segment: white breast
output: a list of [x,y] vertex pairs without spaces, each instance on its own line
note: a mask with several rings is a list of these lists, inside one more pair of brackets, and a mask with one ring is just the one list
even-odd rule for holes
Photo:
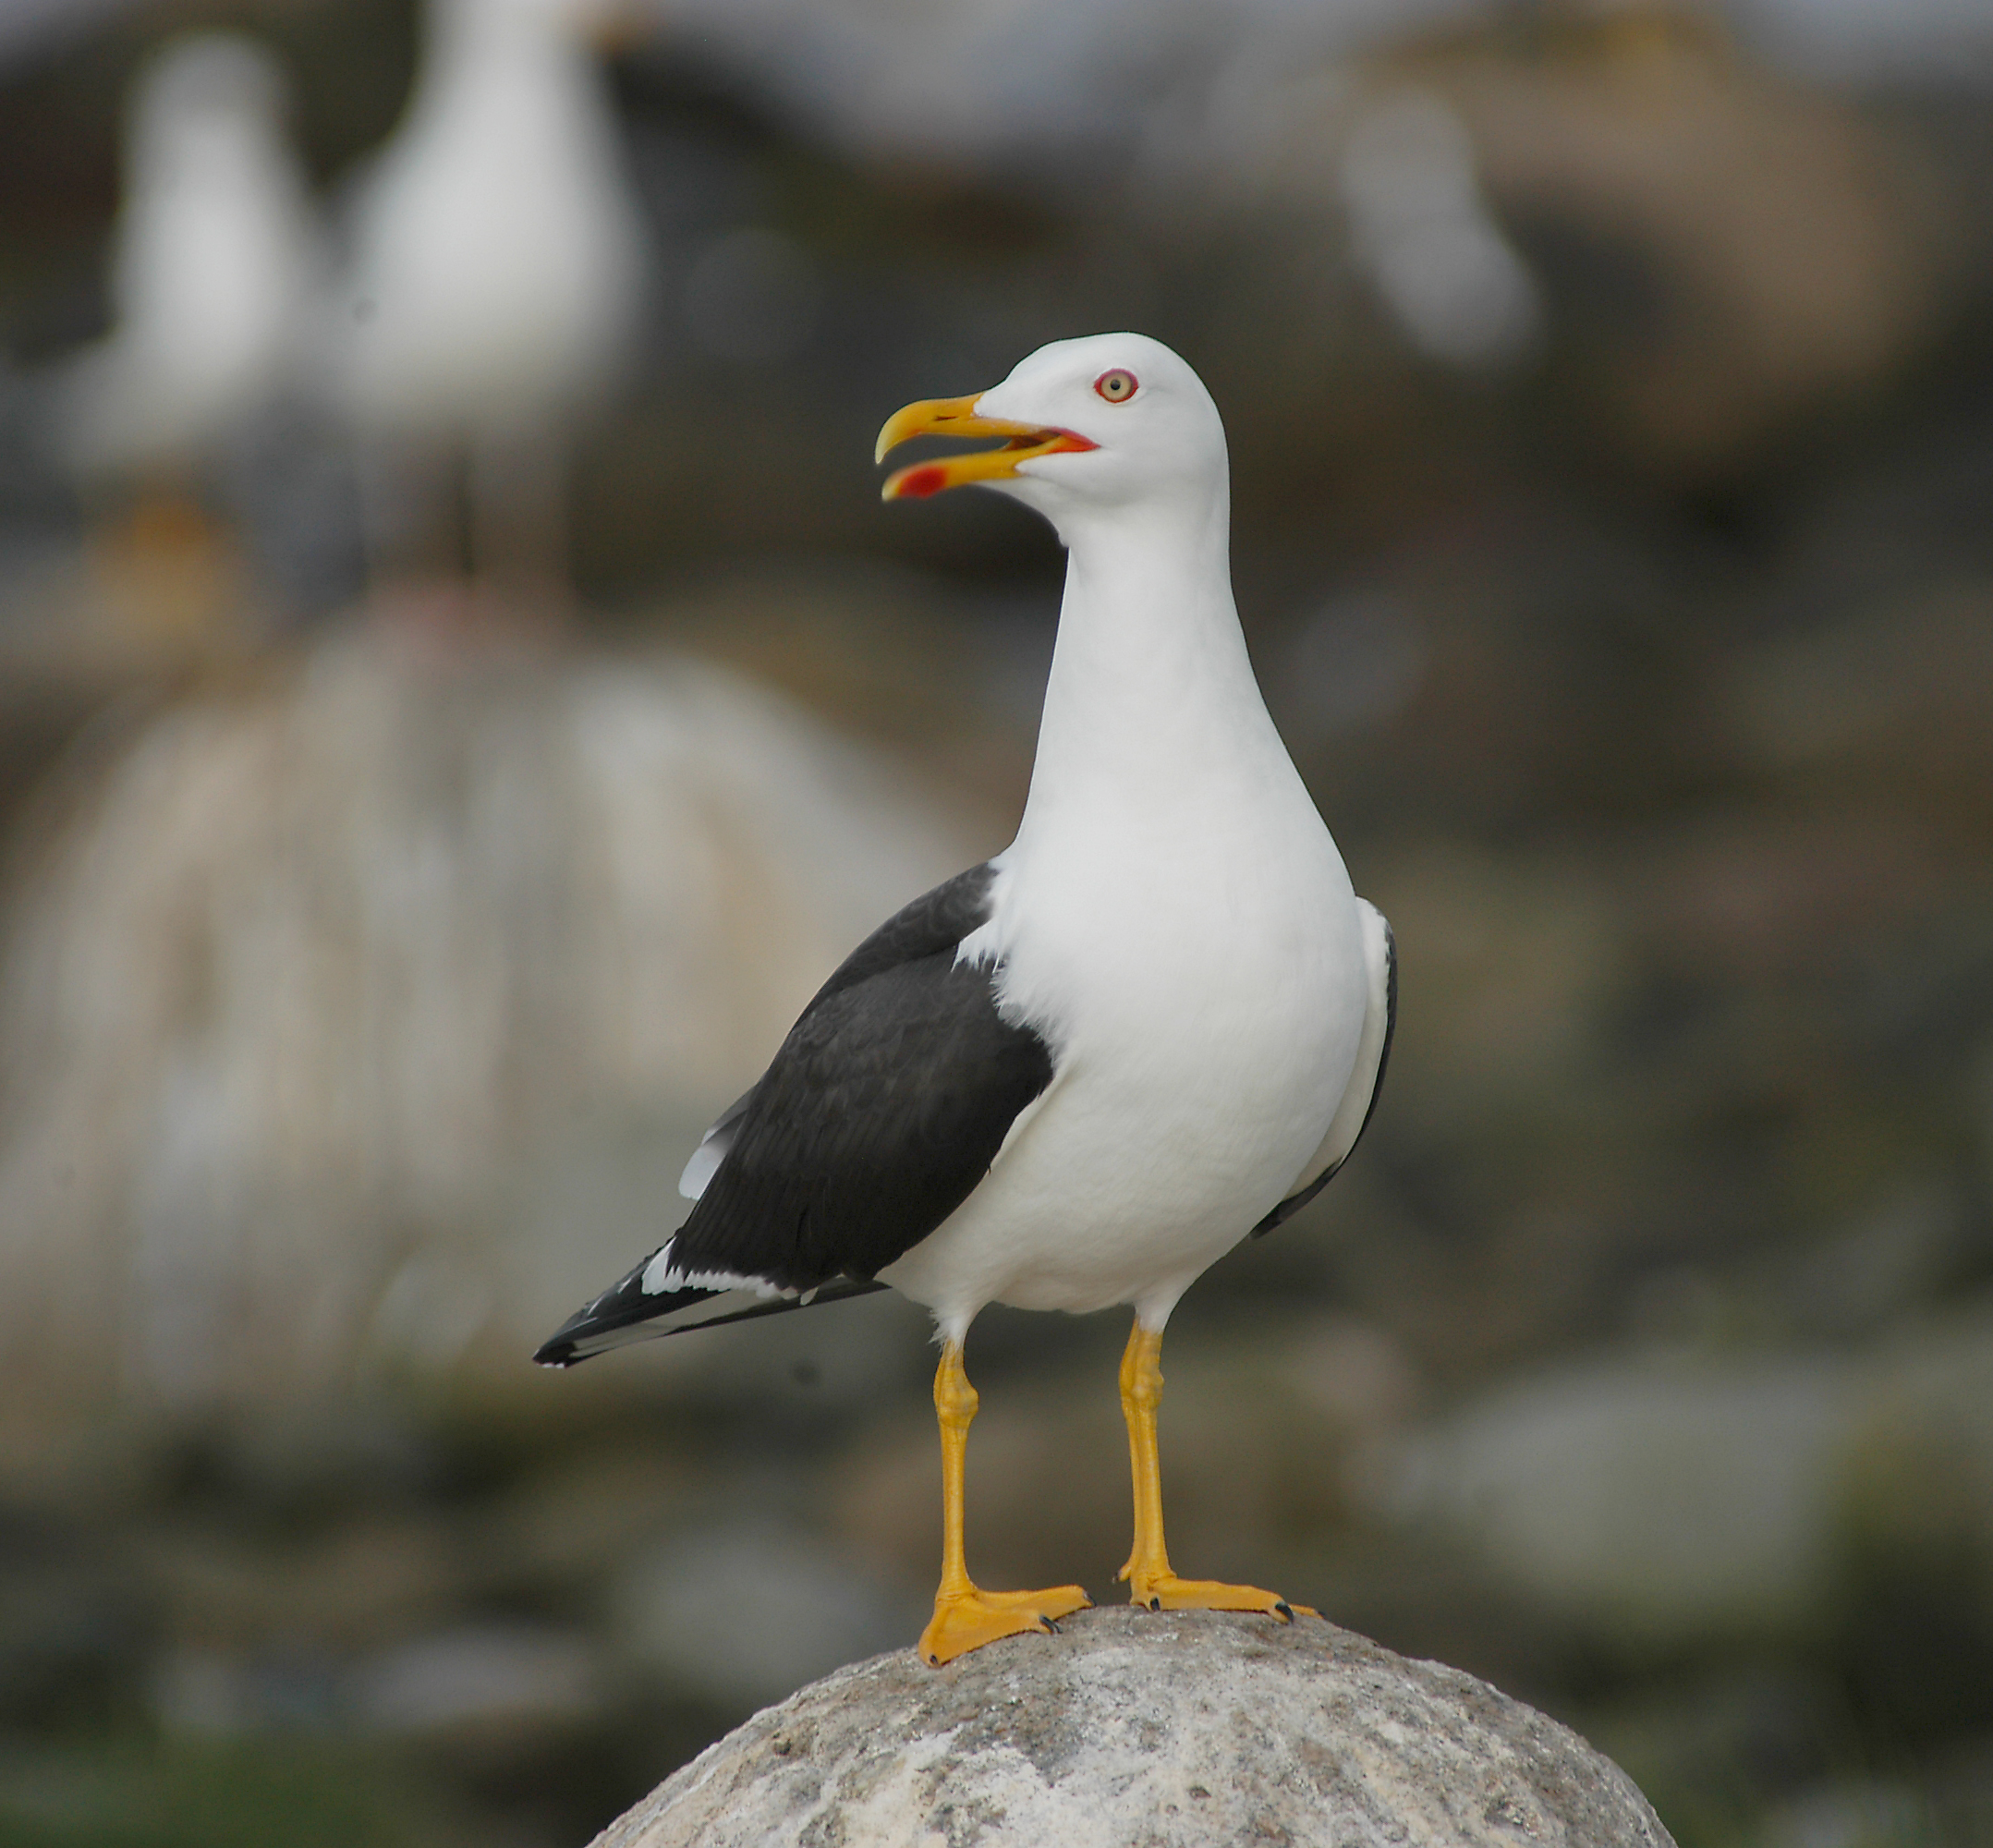
[[1354,1064],[1367,994],[1356,904],[1339,854],[1282,753],[1279,774],[1252,794],[1166,810],[1168,826],[1127,813],[1021,841],[1003,861],[992,922],[964,949],[1002,957],[1003,1004],[1053,1045],[1057,1074],[1048,1092],[1019,1119],[985,1184],[933,1234],[884,1274],[899,1289],[964,1324],[986,1302],[1081,1311],[1133,1301],[1157,1315],[1284,1196],[1332,1120]]
[[[997,992],[1007,1015],[1039,1032],[1054,1053],[1052,1084],[1015,1123],[986,1179],[952,1216],[881,1276],[935,1310],[945,1333],[958,1338],[985,1302],[1082,1311],[1131,1301],[1155,1328],[1193,1279],[1286,1197],[1332,1122],[1355,1063],[1370,989],[1357,905],[1341,858],[1265,710],[1229,584],[1226,453],[1215,407],[1183,362],[1151,342],[1139,349],[1156,384],[1153,419],[1128,426],[1128,447],[1088,410],[1075,427],[1106,438],[1097,492],[1060,490],[1047,473],[1042,498],[1069,550],[1066,582],[1028,799],[1015,843],[999,858],[993,917],[963,949],[1002,972]],[[1036,407],[1028,363],[992,396]]]

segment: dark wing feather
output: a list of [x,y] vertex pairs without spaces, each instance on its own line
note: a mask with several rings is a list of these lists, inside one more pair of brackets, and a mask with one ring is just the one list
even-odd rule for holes
[[[988,894],[995,870],[986,862],[952,878],[908,904],[869,936],[838,967],[805,1009],[801,1020],[833,995],[902,963],[953,949],[988,918]],[[697,1200],[732,1148],[759,1084],[738,1099],[710,1125],[681,1176],[679,1191],[686,1198]]]
[[[651,1258],[647,1257],[613,1287],[577,1311],[533,1356],[536,1364],[562,1368],[635,1341],[785,1312],[808,1305],[798,1296],[758,1296],[747,1290],[687,1289],[659,1294],[646,1293],[641,1285]],[[811,1295],[807,1303],[832,1302],[887,1287],[876,1283],[838,1280]]]
[[736,1132],[734,1147],[674,1243],[672,1268],[687,1274],[719,1271],[806,1291],[839,1276],[869,1278],[908,1250],[960,1205],[986,1173],[1014,1119],[1051,1081],[1051,1053],[1036,1034],[1001,1019],[988,968],[955,964],[952,949],[883,969],[819,1000],[797,1024],[762,1080]]
[[705,1323],[685,1316],[715,1296],[749,1291],[797,1293],[751,1305],[748,1314],[853,1293],[932,1231],[982,1180],[1017,1114],[1050,1084],[1053,1061],[1042,1039],[999,1015],[992,969],[955,963],[956,945],[987,918],[991,869],[979,866],[912,903],[858,947],[820,990],[754,1088],[722,1122],[729,1143],[685,1224],[663,1249],[668,1270],[702,1285],[647,1294],[641,1284],[648,1262],[570,1320],[535,1357],[564,1365],[622,1339]]
[[832,973],[804,1011],[798,1024],[829,997],[894,967],[947,950],[952,954],[963,940],[988,920],[995,868],[987,861],[952,878],[909,903],[865,939]]

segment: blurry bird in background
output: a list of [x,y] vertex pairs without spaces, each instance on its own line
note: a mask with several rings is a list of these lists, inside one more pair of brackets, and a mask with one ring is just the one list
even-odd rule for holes
[[330,341],[328,385],[358,446],[366,545],[376,595],[395,580],[455,578],[462,557],[500,602],[558,609],[567,602],[565,469],[577,425],[616,376],[629,352],[650,268],[650,239],[620,152],[614,112],[589,39],[614,23],[597,0],[431,0],[420,71],[403,122],[358,182],[349,223],[351,248]]
[[114,330],[55,381],[50,407],[59,458],[90,495],[124,506],[123,525],[108,549],[113,565],[144,576],[153,589],[143,601],[154,622],[187,625],[213,619],[231,553],[207,517],[231,463],[275,397],[296,375],[323,286],[323,255],[304,176],[286,132],[287,86],[274,57],[249,40],[231,34],[203,34],[170,43],[142,73],[130,101],[126,139],[126,181],[110,269]]
[[1416,348],[1428,358],[1471,371],[1499,371],[1523,360],[1538,340],[1542,319],[1538,286],[1486,203],[1478,182],[1473,141],[1456,113],[1438,95],[1409,89],[1388,94],[1363,111],[1345,140],[1338,176],[1354,260]]

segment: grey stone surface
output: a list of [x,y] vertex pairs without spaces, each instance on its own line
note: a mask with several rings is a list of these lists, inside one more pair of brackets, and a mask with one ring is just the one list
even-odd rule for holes
[[148,714],[67,791],[51,833],[0,908],[0,1336],[10,1384],[65,1420],[103,1405],[255,1410],[348,1392],[355,1376],[457,1378],[492,1392],[522,1389],[523,1358],[585,1295],[672,1228],[677,1173],[704,1121],[754,1076],[824,975],[881,917],[975,857],[952,818],[890,758],[736,675],[674,652],[419,638],[416,625],[336,626],[292,662]]
[[972,1844],[1165,1848],[1234,1842],[1367,1848],[1367,1844],[1567,1844],[1572,1848],[1671,1848],[1671,1839],[1629,1778],[1568,1730],[1457,1670],[1406,1660],[1317,1618],[1284,1626],[1265,1618],[1213,1613],[1154,1614],[1121,1607],[1080,1613],[1057,1636],[1009,1638],[933,1672],[906,1648],[839,1671],[750,1720],[676,1773],[597,1839],[596,1848],[972,1848]]

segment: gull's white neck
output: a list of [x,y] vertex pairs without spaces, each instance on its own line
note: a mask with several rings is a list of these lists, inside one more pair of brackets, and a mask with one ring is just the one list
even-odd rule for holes
[[1014,851],[1022,852],[1076,825],[1116,828],[1187,825],[1243,795],[1299,783],[1261,699],[1245,644],[1230,584],[1227,505],[1221,491],[1198,505],[1165,505],[1118,508],[1069,522],[1064,532],[1070,553],[1063,604],[1028,798]]
[[[549,111],[572,110],[571,92],[588,87],[592,72],[589,55],[573,32],[544,8],[480,0],[439,0],[431,9],[428,53],[423,65],[416,112],[420,118],[459,120],[468,115],[503,123],[511,111],[535,118]],[[512,132],[531,132],[538,120],[512,124]]]

